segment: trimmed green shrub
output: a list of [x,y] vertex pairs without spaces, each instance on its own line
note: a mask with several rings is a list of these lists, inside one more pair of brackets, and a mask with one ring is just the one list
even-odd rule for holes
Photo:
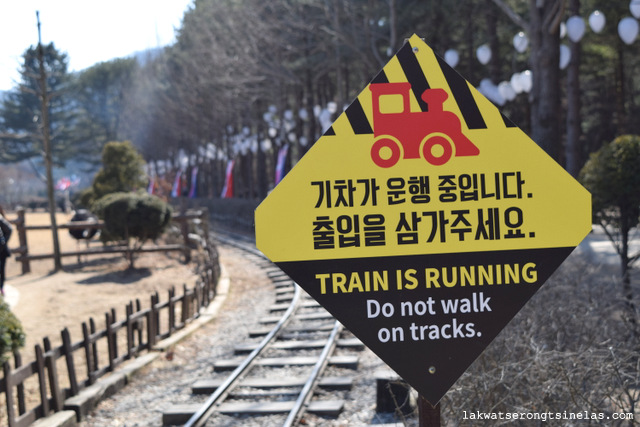
[[84,191],[79,197],[80,205],[93,210],[92,204],[101,198],[110,193],[133,191],[143,189],[146,185],[147,181],[144,169],[145,162],[143,158],[130,141],[113,141],[106,143],[102,151],[102,167],[95,175],[93,181],[92,186]]
[[93,204],[93,208],[96,215],[104,221],[103,240],[112,241],[125,240],[128,247],[132,249],[128,255],[130,267],[133,267],[133,250],[139,248],[148,240],[155,240],[163,234],[171,220],[172,214],[171,207],[161,199],[155,196],[144,193],[124,193],[120,192],[106,195]]
[[580,181],[592,195],[593,214],[594,222],[600,225],[614,246],[620,258],[623,292],[625,296],[634,327],[638,327],[636,308],[631,281],[630,272],[633,264],[637,259],[640,253],[630,253],[630,237],[632,230],[640,225],[640,135],[621,135],[592,154],[580,173]]
[[21,323],[11,311],[9,305],[4,301],[0,301],[0,362],[2,363],[8,359],[12,352],[24,346],[25,342],[25,334]]

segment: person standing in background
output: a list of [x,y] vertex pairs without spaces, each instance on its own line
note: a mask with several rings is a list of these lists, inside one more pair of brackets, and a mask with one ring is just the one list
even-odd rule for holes
[[0,293],[4,296],[5,267],[7,258],[11,255],[8,245],[9,240],[12,232],[12,227],[10,222],[6,219],[4,211],[1,205],[0,207]]

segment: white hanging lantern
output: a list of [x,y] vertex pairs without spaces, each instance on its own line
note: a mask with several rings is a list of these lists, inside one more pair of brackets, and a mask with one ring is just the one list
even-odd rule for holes
[[272,144],[270,140],[268,139],[264,139],[260,145],[261,150],[264,152],[271,150],[272,146]]
[[592,12],[589,18],[589,24],[591,29],[596,33],[600,33],[604,28],[606,21],[605,15],[601,11],[595,10],[597,11]]
[[570,40],[577,43],[581,40],[584,35],[586,28],[585,23],[582,17],[578,16],[573,16],[568,19],[566,24],[567,28],[567,32]]
[[476,89],[491,101],[496,104],[500,106],[504,105],[506,101],[504,97],[500,93],[497,86],[493,84],[490,79],[486,78],[481,80],[479,87]]
[[567,27],[565,23],[563,22],[561,22],[560,27],[560,38],[563,39],[567,34]]
[[162,160],[157,160],[156,163],[157,168],[156,169],[158,175],[163,175],[166,173],[166,169],[167,169],[164,161]]
[[453,68],[458,64],[459,60],[459,56],[458,52],[454,49],[449,49],[444,53],[444,58],[446,63]]
[[640,0],[631,0],[629,6],[629,8],[632,14],[636,19],[640,19]]
[[529,93],[532,88],[532,74],[530,70],[526,70],[520,73],[520,82],[522,86],[524,92]]
[[519,73],[514,73],[511,78],[510,81],[511,86],[517,95],[518,94],[523,92],[523,87],[521,81],[521,74]]
[[492,54],[490,47],[487,44],[483,44],[477,48],[476,55],[481,64],[485,65],[486,64],[490,61]]
[[239,148],[240,152],[242,155],[246,155],[248,152],[250,148],[250,141],[244,140],[239,142]]
[[284,115],[284,117],[285,119],[290,121],[294,119],[293,118],[294,116],[292,111],[290,110],[285,110]]
[[620,37],[625,43],[629,45],[633,43],[638,35],[639,27],[638,22],[634,18],[630,17],[626,17],[621,20],[618,25],[618,33]]
[[323,109],[320,114],[318,118],[319,121],[322,128],[323,133],[324,132],[330,128],[332,124],[331,118],[331,114],[333,114],[327,109]]
[[301,108],[298,114],[301,120],[306,121],[308,121],[309,117],[309,115],[307,109],[303,108]]
[[509,82],[505,81],[504,81],[498,84],[498,90],[501,96],[508,101],[513,101],[515,98],[517,94],[516,93]]
[[206,147],[206,157],[209,159],[215,159],[216,153],[216,148],[214,144],[210,143],[208,143]]
[[189,164],[189,157],[182,148],[179,151],[179,159],[178,159],[180,166],[182,170],[186,170]]
[[521,53],[525,51],[529,45],[529,40],[524,32],[520,31],[519,33],[514,36],[513,37],[513,46],[517,51]]
[[564,69],[568,66],[571,59],[571,53],[570,48],[566,45],[561,43],[560,48],[560,56],[559,65],[560,69]]

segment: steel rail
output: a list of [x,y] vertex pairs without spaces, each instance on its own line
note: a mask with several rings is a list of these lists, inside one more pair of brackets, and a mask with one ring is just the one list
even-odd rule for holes
[[[243,375],[268,345],[278,334],[286,324],[290,321],[298,306],[300,301],[302,292],[299,285],[295,284],[295,291],[291,303],[283,315],[274,327],[263,339],[259,344],[230,375],[209,397],[196,413],[193,414],[184,426],[187,427],[202,427],[215,411],[215,406],[226,397],[234,385],[240,380]],[[236,244],[234,246],[246,250],[248,249]],[[248,252],[256,253],[248,250]]]
[[328,365],[329,358],[337,345],[338,338],[344,327],[340,322],[336,321],[333,329],[309,377],[298,396],[298,397],[282,427],[290,427],[296,424],[304,413],[304,410],[313,396],[313,391],[318,381],[320,376]]
[[268,259],[260,250],[255,247],[255,243],[251,241],[251,248],[246,244],[238,243],[237,240],[241,239],[245,241],[250,241],[247,237],[227,231],[222,230],[218,230],[213,233],[213,238],[223,243],[240,249],[250,253],[254,255],[268,260]]

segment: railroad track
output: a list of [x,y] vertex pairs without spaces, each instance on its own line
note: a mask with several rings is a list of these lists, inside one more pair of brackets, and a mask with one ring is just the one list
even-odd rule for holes
[[336,418],[345,406],[345,397],[353,382],[352,372],[358,367],[358,352],[364,348],[363,344],[342,327],[324,308],[320,306],[284,273],[264,257],[256,248],[252,240],[236,235],[219,233],[214,237],[222,244],[232,246],[245,253],[249,262],[255,262],[263,267],[274,286],[274,305],[243,343],[236,345],[234,357],[213,362],[212,378],[204,378],[192,384],[191,391],[194,403],[176,405],[163,412],[163,425],[205,426],[232,425],[254,425],[291,426],[298,425],[306,414],[327,418]]

